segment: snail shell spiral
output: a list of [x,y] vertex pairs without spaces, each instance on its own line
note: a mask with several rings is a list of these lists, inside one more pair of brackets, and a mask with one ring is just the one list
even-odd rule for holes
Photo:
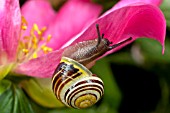
[[53,77],[52,82],[53,90],[57,98],[63,103],[67,106],[80,109],[83,108],[89,107],[96,103],[102,96],[104,93],[103,83],[102,80],[95,75],[92,74],[86,67],[74,60],[66,57],[62,57],[60,63],[56,69],[54,74]]

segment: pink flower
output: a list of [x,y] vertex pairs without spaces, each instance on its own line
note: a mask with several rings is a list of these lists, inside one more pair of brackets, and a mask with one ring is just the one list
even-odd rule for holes
[[[44,46],[51,51],[46,54],[38,53],[36,58],[30,58],[26,60],[21,58],[20,62],[15,60],[18,59],[18,55],[17,46],[20,42],[24,43],[25,40],[19,40],[20,30],[20,24],[21,24],[19,7],[18,0],[7,0],[1,3],[0,10],[1,18],[2,22],[0,22],[1,29],[0,44],[0,55],[1,63],[0,61],[2,67],[11,62],[15,64],[11,71],[15,73],[22,74],[30,76],[39,77],[51,77],[62,56],[62,53],[65,48],[80,42],[97,38],[96,28],[95,27],[98,23],[100,28],[101,33],[104,33],[106,38],[111,41],[115,44],[132,37],[132,41],[131,41],[120,46],[119,47],[108,52],[101,57],[103,57],[118,50],[140,37],[146,37],[151,38],[157,40],[161,43],[164,53],[164,45],[166,25],[164,16],[158,7],[148,2],[136,2],[130,3],[123,0],[118,3],[123,5],[117,5],[105,13],[100,17],[96,19],[101,10],[101,7],[94,4],[86,0],[86,1],[69,0],[56,14],[51,9],[50,5],[45,1],[43,3],[36,3],[38,0],[36,1],[28,2],[22,9],[22,13],[28,21],[28,25],[29,23],[33,24],[34,23],[33,19],[40,27],[46,26],[48,30],[36,30],[38,29],[36,25],[34,25],[34,30],[38,33],[43,33],[42,37],[48,37],[50,33],[53,36],[49,43]],[[39,42],[35,44],[36,48],[41,47],[43,43]],[[3,58],[9,59],[7,63],[2,63]],[[38,15],[38,18],[31,19],[32,15]],[[30,16],[29,9],[33,10]],[[28,30],[32,30],[32,28],[28,26]],[[29,32],[27,32],[23,35],[29,35]],[[1,53],[6,53],[6,56],[5,56]],[[7,7],[14,8],[11,10]],[[37,7],[34,6],[35,2]],[[156,4],[160,2],[158,1]],[[36,36],[40,34],[34,35]],[[49,13],[45,12],[48,11]]]
[[[65,18],[69,21],[65,21],[63,22],[71,23],[67,18],[69,16],[64,14],[69,13],[75,13],[79,17],[80,15],[84,17],[81,20],[77,21],[77,25],[73,24],[72,26],[76,27],[76,29],[72,32],[67,35],[67,37],[71,37],[81,31],[83,27],[88,24],[95,20],[98,16],[101,10],[100,6],[87,1],[88,2],[80,1],[71,1],[64,5],[62,9],[58,12],[56,13],[52,8],[48,1],[43,0],[43,1],[36,0],[34,1],[28,1],[22,8],[22,13],[25,17],[21,19],[21,13],[18,0],[5,0],[7,1],[0,2],[0,16],[1,20],[0,25],[0,60],[0,79],[1,79],[6,76],[9,72],[19,74],[23,74],[21,73],[16,72],[16,69],[18,69],[18,65],[20,65],[25,62],[29,61],[29,60],[37,57],[37,55],[40,56],[40,54],[44,55],[43,51],[44,52],[48,51],[48,52],[52,50],[52,48],[47,47],[45,43],[39,38],[44,38],[44,34],[45,30],[49,25],[51,21],[55,21],[59,19],[62,21],[64,20],[61,18]],[[44,42],[46,43],[48,39],[49,41],[50,35],[47,35],[47,40]],[[74,4],[78,5],[80,7],[73,8]],[[76,12],[80,10],[82,10],[81,14]],[[69,9],[67,8],[71,9],[68,11],[64,9]],[[91,11],[91,14],[88,14],[89,11]],[[40,47],[39,43],[43,44]],[[66,32],[68,31],[64,29],[62,29]],[[70,17],[74,17],[71,14]],[[32,16],[33,14],[37,16]],[[28,21],[24,20],[26,18]],[[74,21],[76,20],[72,20],[70,21]],[[58,34],[60,34],[59,31]],[[43,27],[45,26],[46,28]],[[38,29],[41,28],[43,29]]]
[[15,64],[17,53],[16,55],[18,43],[20,35],[21,17],[20,10],[18,2],[18,0],[5,0],[0,2],[0,37],[0,80],[4,77],[6,76],[13,66],[14,62]]

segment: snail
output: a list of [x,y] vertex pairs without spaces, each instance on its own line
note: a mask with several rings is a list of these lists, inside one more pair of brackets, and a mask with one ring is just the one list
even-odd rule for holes
[[97,34],[98,32],[98,37],[97,39],[80,42],[74,45],[67,48],[63,51],[61,60],[55,71],[53,75],[52,82],[52,88],[58,100],[59,100],[67,106],[69,107],[81,109],[82,108],[86,108],[91,106],[100,100],[100,99],[104,93],[104,85],[102,80],[94,74],[91,73],[88,68],[87,68],[90,63],[95,61],[98,58],[108,51],[113,49],[133,39],[131,37],[117,44],[111,45],[113,43],[108,40],[109,39],[104,38],[104,34],[101,35],[99,30],[99,26],[100,25],[96,24]]

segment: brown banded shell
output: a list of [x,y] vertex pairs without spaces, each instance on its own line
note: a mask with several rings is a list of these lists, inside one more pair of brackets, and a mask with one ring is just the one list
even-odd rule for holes
[[80,108],[78,109],[89,107],[96,103],[101,98],[104,93],[103,83],[101,79],[96,76],[93,75],[86,67],[74,60],[66,57],[62,57],[60,63],[56,69],[54,74],[53,77],[52,82],[53,90],[57,98],[63,103],[67,106],[75,108]]

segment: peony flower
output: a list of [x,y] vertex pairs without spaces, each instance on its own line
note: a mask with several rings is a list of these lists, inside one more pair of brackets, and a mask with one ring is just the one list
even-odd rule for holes
[[[124,44],[104,54],[101,58],[120,49],[138,38],[143,37],[151,38],[159,41],[163,47],[162,52],[164,52],[164,46],[165,36],[166,24],[164,16],[161,11],[156,5],[160,5],[160,1],[154,2],[151,4],[152,0],[148,2],[145,1],[141,2],[138,0],[135,2],[130,2],[130,0],[125,0],[121,1],[114,7],[106,12],[99,18],[89,22],[83,27],[81,27],[76,31],[77,27],[80,23],[79,20],[86,18],[77,14],[73,18],[71,11],[66,9],[71,9],[68,4],[73,4],[74,2],[78,4],[76,0],[69,0],[63,7],[56,15],[54,22],[48,24],[48,28],[44,36],[47,36],[47,34],[51,34],[53,39],[46,45],[54,50],[46,55],[43,55],[34,59],[29,60],[29,61],[18,64],[14,71],[14,72],[30,76],[39,77],[51,77],[53,73],[61,58],[63,50],[67,47],[83,41],[94,39],[97,37],[96,29],[95,27],[98,23],[100,28],[101,33],[104,33],[106,38],[115,44],[127,39],[127,38],[132,37],[132,41]],[[80,1],[86,3],[89,1]],[[86,15],[93,13],[91,12]],[[78,14],[78,10],[77,11]]]

